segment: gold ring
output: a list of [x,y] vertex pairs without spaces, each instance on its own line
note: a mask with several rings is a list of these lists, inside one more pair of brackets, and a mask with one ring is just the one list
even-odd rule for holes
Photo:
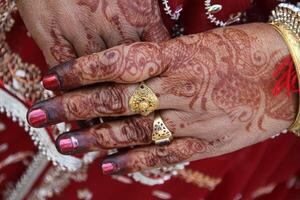
[[164,123],[162,119],[159,114],[155,114],[155,118],[153,123],[153,127],[152,140],[155,144],[159,145],[163,145],[170,144],[173,137],[171,132]]
[[146,116],[153,112],[154,111],[159,107],[159,102],[157,97],[153,91],[144,83],[141,83],[134,92],[134,93],[130,99],[129,102],[129,106],[132,112]]

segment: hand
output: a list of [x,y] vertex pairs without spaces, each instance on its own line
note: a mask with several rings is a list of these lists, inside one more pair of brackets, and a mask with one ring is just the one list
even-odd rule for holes
[[[266,24],[249,24],[247,25],[223,28],[196,35],[186,36],[158,44],[154,43],[136,43],[129,45],[121,45],[99,53],[82,57],[74,61],[59,65],[51,69],[47,77],[57,81],[50,85],[52,89],[68,90],[94,84],[87,88],[74,90],[61,96],[38,103],[29,110],[28,121],[34,126],[39,127],[66,121],[89,119],[94,117],[123,116],[123,118],[86,129],[74,131],[62,134],[57,140],[57,149],[64,154],[72,154],[103,149],[121,148],[134,146],[134,148],[105,159],[104,171],[108,173],[125,173],[169,165],[184,161],[196,160],[228,153],[267,139],[287,128],[292,122],[296,114],[295,98],[289,98],[284,94],[274,97],[271,92],[275,82],[272,73],[281,59],[288,54],[288,50],[283,41],[274,29]],[[128,101],[141,80],[145,82],[158,95],[160,104],[159,111],[167,127],[172,131],[174,139],[170,145],[162,146],[151,145],[153,114],[146,117],[134,116],[128,106]]]
[[47,62],[51,66],[62,63],[74,58],[100,51],[119,44],[130,43],[141,40],[144,41],[159,42],[168,39],[169,35],[162,21],[159,8],[156,0],[72,0],[62,1],[54,0],[50,1],[40,0],[18,0],[17,5],[21,15],[28,29],[43,52]]

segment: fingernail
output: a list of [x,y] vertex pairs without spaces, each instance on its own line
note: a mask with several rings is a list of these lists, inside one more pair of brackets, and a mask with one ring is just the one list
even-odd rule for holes
[[102,170],[104,174],[110,174],[114,172],[116,168],[115,165],[116,164],[110,163],[106,163],[102,164]]
[[28,115],[28,121],[31,125],[35,127],[39,127],[44,124],[47,120],[47,118],[46,114],[43,110],[39,109],[38,109],[31,111]]
[[59,142],[59,148],[62,153],[69,153],[75,150],[78,146],[78,140],[76,138],[73,137],[69,138],[61,139]]
[[58,89],[60,87],[60,83],[56,75],[54,74],[51,74],[44,76],[42,82],[45,89],[52,90]]

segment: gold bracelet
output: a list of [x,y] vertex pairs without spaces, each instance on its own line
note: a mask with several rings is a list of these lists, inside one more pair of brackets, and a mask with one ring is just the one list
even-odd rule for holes
[[[282,37],[285,41],[288,47],[290,53],[294,62],[296,73],[297,71],[298,83],[300,87],[300,9],[295,6],[291,4],[281,4],[272,12],[272,16],[270,18],[270,23],[275,29]],[[294,133],[298,136],[300,136],[300,97],[299,99],[298,114],[293,124],[289,128],[288,130]]]

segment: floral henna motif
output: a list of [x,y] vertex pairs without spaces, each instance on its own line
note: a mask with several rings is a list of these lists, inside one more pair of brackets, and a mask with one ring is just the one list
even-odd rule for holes
[[119,49],[115,48],[112,48],[112,49],[105,51],[100,55],[101,54],[91,54],[91,55],[80,58],[74,64],[75,73],[80,79],[82,83],[101,80],[103,81],[108,80],[113,80],[123,72],[119,71],[123,69],[120,66],[122,59],[122,53]]
[[207,100],[206,96],[208,89],[208,87],[211,81],[211,76],[214,72],[216,67],[216,62],[215,53],[211,49],[201,44],[202,38],[196,35],[194,35],[187,38],[175,40],[174,44],[167,45],[164,51],[167,56],[171,66],[165,74],[168,75],[164,80],[162,85],[164,92],[177,96],[184,97],[190,99],[189,107],[192,109],[196,101],[200,98],[201,100],[201,107],[203,110],[207,110],[206,105]]
[[145,43],[138,43],[131,45],[127,51],[128,52],[126,56],[125,61],[124,73],[120,75],[120,80],[124,81],[125,82],[135,82],[140,79],[142,75],[144,75],[146,71],[150,78],[159,74],[164,70],[164,66],[163,59],[161,53],[160,47],[159,46],[155,44]]
[[[225,111],[233,121],[238,120],[246,123],[246,130],[250,131],[250,129],[255,122],[261,131],[266,131],[263,127],[263,120],[266,115],[275,119],[289,120],[293,118],[292,108],[287,108],[286,104],[281,104],[278,102],[285,102],[289,101],[285,96],[274,98],[271,93],[271,89],[274,84],[274,81],[270,81],[274,63],[271,63],[271,58],[274,59],[280,51],[279,49],[274,51],[269,55],[265,53],[262,47],[259,47],[260,41],[256,38],[250,36],[243,30],[229,28],[224,30],[224,37],[232,48],[233,53],[233,57],[232,61],[233,65],[229,68],[227,74],[219,71],[217,74],[220,80],[215,87],[212,94],[212,98],[215,105]],[[277,113],[282,110],[287,110],[284,115]],[[267,85],[264,83],[271,83]]]
[[[274,51],[273,55],[267,55],[258,44],[261,42],[257,38],[249,36],[248,34],[241,30],[237,29],[227,28],[229,29],[224,29],[224,37],[228,42],[231,47],[232,45],[233,57],[233,66],[235,71],[240,72],[242,76],[255,79],[262,76],[266,72],[268,77],[270,74],[270,66],[271,68],[270,62],[272,57],[277,55],[275,54],[279,52],[279,50]],[[252,44],[255,43],[255,45]]]
[[77,59],[74,63],[70,64],[73,65],[72,70],[64,76],[70,76],[67,74],[74,74],[71,76],[76,76],[80,81],[81,84],[88,84],[92,82],[117,81],[128,83],[136,82],[146,76],[152,77],[160,73],[164,70],[164,66],[163,59],[161,55],[160,47],[156,44],[140,43],[136,43],[131,45],[124,45],[114,48],[105,51],[97,54],[93,54]]
[[[263,123],[266,116],[274,119],[285,120],[290,120],[294,117],[292,110],[294,110],[291,100],[283,96],[274,98],[271,93],[275,80],[271,80],[271,75],[277,60],[279,60],[281,55],[282,49],[275,49],[271,52],[264,46],[262,41],[243,30],[238,28],[227,28],[222,30],[212,31],[197,35],[193,35],[180,38],[164,43],[163,48],[164,55],[170,66],[162,75],[163,79],[162,88],[165,93],[188,99],[189,103],[189,108],[194,112],[216,110],[216,107],[226,114],[233,121],[238,121],[244,123],[246,130],[250,131],[250,127],[257,126],[260,130],[265,131]],[[196,103],[201,101],[201,111]]]

